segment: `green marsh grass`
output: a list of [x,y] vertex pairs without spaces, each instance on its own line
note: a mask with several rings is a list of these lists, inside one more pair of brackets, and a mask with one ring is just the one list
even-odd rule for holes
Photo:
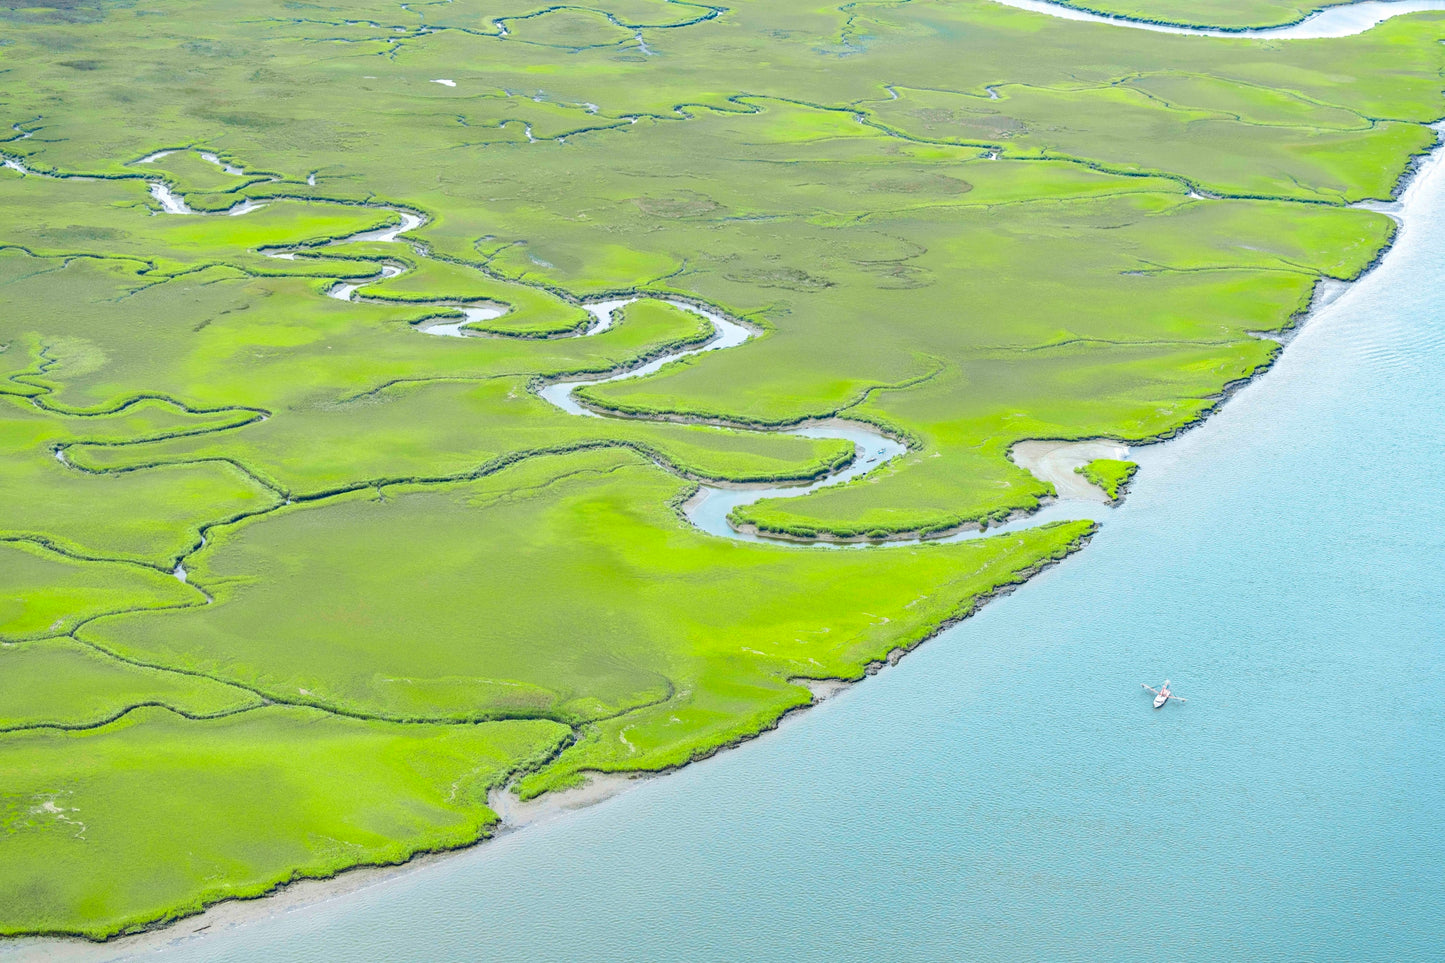
[[123,663],[68,638],[59,637],[0,647],[0,733],[31,729],[76,730],[98,728],[142,706],[163,706],[191,718],[214,717],[259,707],[263,700],[250,692],[198,677]]
[[1075,470],[1106,493],[1111,500],[1116,501],[1122,496],[1129,482],[1138,470],[1138,465],[1130,461],[1111,459],[1095,459]]
[[[358,0],[343,11],[264,0],[2,7],[0,152],[54,178],[0,170],[0,692],[12,731],[0,733],[0,933],[61,932],[102,937],[292,880],[477,841],[494,822],[484,792],[513,778],[524,796],[568,785],[590,771],[666,770],[755,734],[811,699],[798,678],[853,678],[1083,543],[1084,522],[957,543],[846,550],[719,540],[691,528],[677,510],[698,481],[810,480],[852,458],[848,444],[751,430],[837,415],[872,423],[910,446],[897,462],[846,485],[738,509],[735,523],[808,538],[933,533],[1031,510],[1049,488],[1007,460],[1012,444],[1030,438],[1149,440],[1179,432],[1215,408],[1227,386],[1268,368],[1281,347],[1253,336],[1296,324],[1321,278],[1357,278],[1394,238],[1391,218],[1346,204],[1390,196],[1440,119],[1445,15],[1403,16],[1353,38],[1294,42],[1180,37],[1059,21],[985,1],[831,6],[784,1],[716,7],[642,0],[543,10],[475,0],[420,6]],[[612,419],[565,416],[534,394],[542,381],[625,367],[708,336],[700,321],[662,298],[706,304],[758,329],[749,343],[577,394]],[[506,305],[471,338],[432,338],[414,329],[451,301]],[[1208,13],[1229,26],[1295,19],[1306,8],[1279,0],[1229,0]],[[605,334],[579,338],[586,298],[645,295]],[[398,221],[402,208],[428,220],[399,243],[328,243]],[[336,282],[374,279],[384,262],[408,268],[346,303],[325,296]],[[146,179],[163,179],[202,215],[161,214]],[[1163,20],[1200,14],[1168,0],[1120,9]],[[240,217],[221,214],[245,197],[266,205]],[[1122,469],[1092,465],[1107,487]],[[246,170],[226,175],[203,151]]]
[[[0,573],[4,587],[0,602],[0,641],[8,644],[72,632],[80,621],[112,611],[193,604],[201,600],[198,593],[167,574],[138,564],[88,561],[73,558],[47,547],[27,541],[11,540],[0,542]],[[7,670],[4,674],[5,683],[10,686],[18,676]],[[54,704],[63,712],[69,708],[63,698]],[[3,705],[13,707],[12,698],[6,698]]]
[[99,939],[191,912],[220,899],[254,896],[297,878],[327,876],[354,865],[398,863],[418,852],[475,843],[496,820],[485,804],[486,791],[511,770],[550,752],[567,730],[549,722],[503,722],[472,726],[404,726],[336,718],[313,710],[265,707],[215,720],[188,720],[161,708],[141,708],[110,726],[82,731],[43,729],[8,734],[0,742],[0,764],[8,775],[0,806],[0,905],[6,907],[0,935],[22,932],[72,933]]

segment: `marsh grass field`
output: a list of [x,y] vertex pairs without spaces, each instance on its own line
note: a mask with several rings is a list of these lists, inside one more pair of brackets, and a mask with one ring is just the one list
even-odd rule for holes
[[[1008,459],[1018,441],[1167,438],[1209,414],[1231,386],[1268,368],[1322,281],[1359,278],[1394,238],[1395,221],[1361,202],[1390,200],[1440,119],[1445,14],[1401,16],[1350,38],[1282,41],[1174,36],[1056,20],[982,0],[830,5],[622,0],[543,8],[485,2],[391,3],[3,0],[0,25],[0,556],[0,933],[111,937],[298,879],[475,843],[496,825],[486,795],[502,786],[530,798],[602,774],[668,770],[757,734],[813,698],[802,680],[854,679],[1085,544],[1092,522],[1057,523],[957,543],[830,549],[808,541],[935,536],[1035,511],[1054,489]],[[848,483],[737,507],[732,523],[792,541],[742,542],[699,532],[678,510],[699,484],[807,483],[858,458],[851,444],[773,430],[841,415],[907,444],[906,454]],[[709,325],[669,300],[706,307],[757,331],[746,343],[575,392],[596,418],[567,414],[537,394],[547,382],[629,368],[711,338]],[[1309,10],[1265,0],[1219,4],[1218,27],[1291,22]],[[1099,459],[1081,474],[1117,499],[1136,466]],[[451,337],[426,336],[425,323],[482,303],[496,309]],[[1172,21],[1181,5],[1150,0],[1104,11]],[[635,297],[606,328],[593,328],[589,303]]]
[[1125,493],[1129,481],[1138,470],[1138,465],[1132,462],[1118,459],[1095,459],[1075,470],[1101,489],[1111,501],[1117,501]]

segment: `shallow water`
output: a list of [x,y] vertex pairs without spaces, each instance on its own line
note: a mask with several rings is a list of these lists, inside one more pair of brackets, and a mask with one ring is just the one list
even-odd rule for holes
[[1288,39],[1316,39],[1345,37],[1361,33],[1387,19],[1412,13],[1445,9],[1445,0],[1369,0],[1328,8],[1292,25],[1251,30],[1226,30],[1173,26],[1100,15],[1045,0],[994,0],[1006,5],[1063,19],[1104,24],[1171,34],[1217,37]]
[[870,426],[859,422],[836,421],[829,424],[790,429],[786,433],[811,438],[830,438],[852,442],[855,452],[854,460],[845,468],[811,484],[744,489],[703,486],[684,508],[684,514],[693,524],[709,534],[752,542],[773,541],[765,537],[733,529],[727,519],[734,508],[766,499],[796,497],[822,488],[845,483],[879,467],[907,451],[906,446],[882,434]]
[[[706,532],[723,537],[757,542],[769,539],[734,529],[726,518],[733,507],[775,497],[793,497],[852,480],[905,453],[907,447],[864,423],[833,418],[823,423],[779,429],[784,433],[814,438],[833,438],[851,442],[855,449],[854,461],[810,484],[747,488],[703,486],[682,510],[686,518]],[[741,347],[759,331],[688,301],[670,301],[675,306],[707,321],[712,334],[698,346],[679,348],[648,361],[613,372],[568,378],[538,386],[537,395],[565,413],[581,417],[606,418],[623,417],[581,405],[573,395],[579,387],[633,379],[650,375],[679,360],[708,352]],[[427,335],[460,338],[492,336],[467,328],[474,323],[503,316],[507,308],[490,303],[466,304],[445,300],[408,302],[409,306],[445,307],[452,314],[416,323],[414,330]],[[593,337],[607,332],[615,325],[620,310],[643,297],[636,295],[581,304],[593,319],[585,328],[567,337]],[[401,218],[400,226],[364,232],[334,240],[322,248],[361,241],[400,243],[400,236],[423,225],[424,218],[399,208],[388,208]],[[325,296],[345,302],[355,301],[363,288],[379,280],[398,277],[406,270],[402,265],[386,264],[371,278],[350,282],[337,282],[328,289]],[[261,248],[263,255],[279,259],[295,259],[303,248]],[[158,182],[151,192],[165,203],[170,193]],[[977,531],[958,532],[953,538],[977,537]],[[417,256],[426,256],[425,249],[413,244]],[[733,430],[763,430],[737,426]],[[1020,520],[1021,524],[1037,523],[1033,520]]]

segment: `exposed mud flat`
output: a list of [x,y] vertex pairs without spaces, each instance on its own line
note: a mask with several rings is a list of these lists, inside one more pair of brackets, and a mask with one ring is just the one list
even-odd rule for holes
[[1110,500],[1105,492],[1078,473],[1077,469],[1097,459],[1127,460],[1129,448],[1122,443],[1106,440],[1083,441],[1025,441],[1015,444],[1010,452],[1011,460],[1040,479],[1054,485],[1060,499],[1097,502],[1107,504]]
[[559,817],[573,811],[591,806],[616,796],[654,776],[647,774],[634,774],[589,772],[585,783],[572,788],[552,792],[524,801],[508,788],[494,789],[488,796],[488,804],[501,818],[497,832],[507,832]]

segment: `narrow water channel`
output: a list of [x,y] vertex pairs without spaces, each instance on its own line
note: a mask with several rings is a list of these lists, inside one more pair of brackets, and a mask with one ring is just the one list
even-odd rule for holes
[[[765,486],[703,485],[682,508],[684,516],[701,530],[720,537],[758,542],[775,540],[756,533],[737,530],[728,519],[732,508],[766,499],[795,497],[858,478],[907,452],[907,447],[869,424],[838,417],[775,429],[782,434],[843,440],[855,446],[852,461],[808,483]],[[714,351],[740,348],[761,331],[690,301],[666,299],[671,305],[704,319],[712,331],[702,344],[679,348],[652,359],[601,374],[566,376],[535,386],[539,396],[563,412],[577,417],[663,419],[619,414],[582,404],[574,395],[578,388],[649,376],[682,359]],[[406,301],[408,307],[433,307],[448,313],[416,323],[415,330],[426,335],[456,338],[507,337],[469,329],[472,323],[501,317],[508,308],[493,302]],[[381,207],[399,216],[400,224],[340,238],[320,246],[260,248],[264,256],[288,261],[304,255],[324,257],[326,249],[362,241],[405,244],[401,236],[426,224],[424,217],[406,209]],[[1098,514],[1090,494],[1081,500],[1068,497],[1073,468],[1089,459],[1081,456],[1070,459],[1064,455],[1062,473],[1049,474],[1042,463],[1021,463],[1060,487],[1061,499],[1034,516],[1014,520],[1009,527]],[[644,298],[643,294],[582,303],[594,319],[586,327],[564,337],[594,337],[612,329],[627,306]],[[363,290],[370,284],[400,276],[407,268],[399,263],[385,263],[372,278],[336,283],[326,292],[329,298],[346,302],[369,300]],[[939,540],[961,540],[986,534],[974,527],[951,533]],[[412,243],[411,250],[419,257],[430,256],[425,246]],[[740,424],[727,426],[739,431],[770,431]],[[888,545],[917,544],[919,538],[891,540]],[[152,193],[158,197],[164,183],[152,182]],[[191,213],[189,209],[177,210],[166,203],[168,213]],[[830,543],[807,540],[814,547],[830,547]],[[184,199],[165,194],[184,209]],[[169,152],[159,152],[142,160],[148,162]],[[866,547],[868,540],[856,540],[852,545]],[[184,569],[178,566],[176,575],[184,580]],[[227,167],[228,171],[244,174],[241,168]],[[1063,447],[1090,449],[1088,444]],[[213,155],[201,155],[221,164]]]

